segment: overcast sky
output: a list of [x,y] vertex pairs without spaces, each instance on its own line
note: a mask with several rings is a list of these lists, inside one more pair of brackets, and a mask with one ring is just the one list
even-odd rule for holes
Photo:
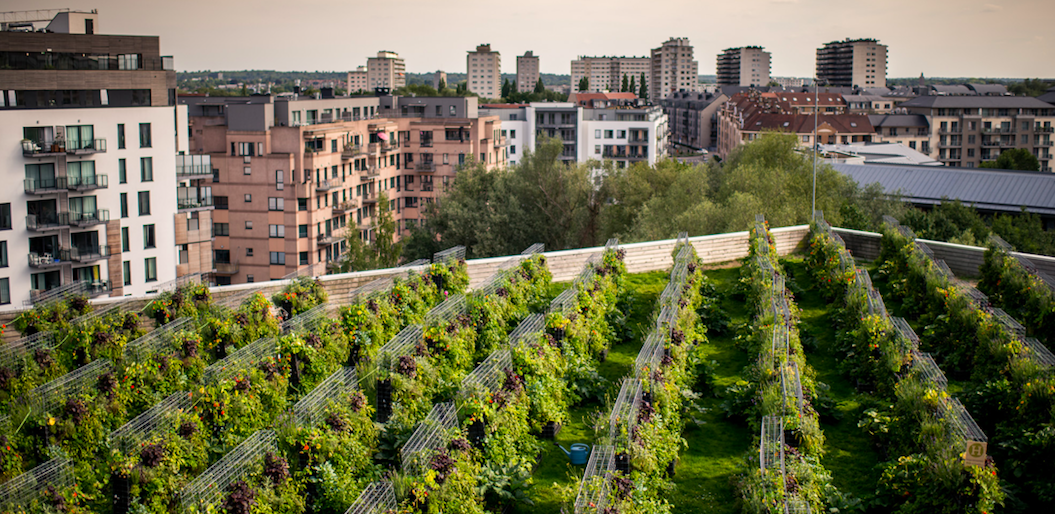
[[813,76],[816,48],[826,42],[848,38],[876,38],[889,47],[888,76],[1051,77],[1055,77],[1055,0],[886,0],[882,2],[814,0],[743,0],[716,2],[693,0],[607,0],[603,2],[536,0],[503,2],[472,0],[395,0],[381,1],[287,0],[184,0],[178,1],[64,0],[53,6],[38,0],[5,0],[4,11],[52,7],[96,8],[100,11],[99,34],[160,35],[163,54],[173,55],[178,70],[234,70],[251,69],[345,71],[366,63],[366,58],[385,48],[404,56],[409,72],[465,72],[465,53],[486,42],[503,55],[502,72],[515,74],[516,56],[533,49],[543,72],[569,74],[570,61],[581,55],[645,55],[670,37],[689,37],[702,74],[715,74],[715,55],[728,46],[762,45],[772,54],[772,76]]

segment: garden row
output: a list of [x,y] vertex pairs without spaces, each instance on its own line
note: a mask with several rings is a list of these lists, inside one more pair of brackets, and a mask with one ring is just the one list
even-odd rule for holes
[[[994,234],[990,236],[989,243],[980,272],[981,278],[978,287],[987,294],[992,303],[1015,315],[1025,325],[1026,333],[1041,340],[1048,350],[1055,348],[1055,279],[1042,272],[1028,259],[1020,255],[1014,254],[1010,245]],[[1055,361],[1048,364],[1055,365]]]
[[[940,352],[975,344],[971,341],[951,339],[949,347],[934,345],[946,335],[932,335],[930,326],[922,343],[906,320],[890,316],[878,291],[874,289],[867,271],[858,267],[838,235],[818,216],[812,226],[807,264],[829,300],[836,302],[840,335],[836,343],[844,373],[857,380],[858,390],[871,393],[885,408],[868,410],[859,425],[868,431],[884,459],[873,507],[895,512],[990,512],[1005,501],[993,459],[986,457],[987,437],[960,401],[947,392],[948,381],[933,357],[920,349],[932,349]],[[984,320],[990,315],[971,300],[968,286],[952,284],[946,268],[929,257],[924,247],[893,226],[887,226],[883,241],[883,271],[902,291],[913,290],[934,300],[929,306],[945,315],[952,304],[960,307],[964,319]],[[905,295],[904,304],[921,300]]]

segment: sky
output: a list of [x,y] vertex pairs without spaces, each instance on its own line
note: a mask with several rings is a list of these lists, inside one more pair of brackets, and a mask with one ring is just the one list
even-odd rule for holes
[[1055,78],[1055,31],[1050,30],[1055,14],[1055,0],[887,0],[880,2],[813,0],[740,0],[719,2],[695,0],[607,0],[600,2],[537,0],[506,2],[471,0],[389,0],[382,2],[318,0],[187,0],[162,2],[157,0],[64,0],[51,7],[40,0],[4,0],[4,11],[62,7],[100,10],[99,34],[160,35],[162,54],[174,56],[178,71],[268,69],[287,71],[344,71],[354,69],[382,49],[398,52],[405,60],[408,72],[465,72],[466,52],[485,42],[501,53],[503,73],[516,73],[516,56],[532,49],[544,73],[570,74],[570,62],[578,56],[613,55],[646,56],[670,37],[689,37],[701,74],[714,74],[716,56],[723,48],[759,45],[772,53],[772,76],[810,77],[814,74],[815,50],[827,42],[849,38],[874,38],[888,46],[888,77],[1028,77]]

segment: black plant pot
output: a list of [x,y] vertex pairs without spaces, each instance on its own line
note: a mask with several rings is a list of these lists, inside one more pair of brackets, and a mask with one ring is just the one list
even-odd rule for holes
[[444,277],[440,275],[433,275],[432,280],[438,290],[442,291],[444,288]]
[[678,458],[674,458],[668,465],[666,469],[666,474],[668,478],[673,478],[676,473],[676,466],[678,462]]
[[482,446],[483,441],[485,437],[486,426],[483,420],[477,420],[468,427],[468,437],[469,441],[473,446],[478,448]]
[[615,469],[625,475],[629,475],[631,471],[631,466],[629,456],[625,451],[621,453],[616,454],[615,459]]
[[553,336],[555,340],[559,342],[563,340],[566,334],[566,329],[562,327],[563,328],[557,328],[553,329]]
[[128,476],[121,473],[112,473],[110,479],[113,509],[114,514],[127,514],[130,509],[130,481]]
[[542,439],[554,440],[561,429],[561,425],[553,421],[549,421],[542,427],[541,434]]
[[383,380],[377,382],[377,402],[376,421],[380,423],[384,423],[388,421],[392,413],[392,385],[390,380]]

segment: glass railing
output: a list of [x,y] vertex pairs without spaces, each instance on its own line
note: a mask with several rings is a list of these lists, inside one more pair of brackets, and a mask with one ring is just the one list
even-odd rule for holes
[[110,220],[109,209],[96,209],[98,210],[83,212],[73,211],[69,213],[70,224],[78,226],[87,226],[106,223]]
[[99,189],[108,187],[108,176],[104,174],[94,174],[96,175],[84,176],[71,176],[66,178],[67,184],[67,188],[73,190],[78,190]]
[[35,140],[23,139],[21,142],[22,149],[24,156],[30,156],[44,154],[66,153],[66,148],[65,141],[59,140]]
[[212,196],[211,187],[177,187],[177,203],[178,209],[190,209],[214,207],[214,197]]
[[28,178],[24,179],[24,189],[26,193],[33,194],[45,194],[67,189],[67,181],[65,177],[56,177],[52,178]]
[[82,154],[102,152],[106,152],[106,140],[101,138],[95,139],[75,140],[67,141],[65,145],[67,153],[76,154]]
[[211,162],[211,155],[190,155],[178,154],[176,157],[176,175],[182,177],[189,177],[206,176],[211,177],[212,173]]

